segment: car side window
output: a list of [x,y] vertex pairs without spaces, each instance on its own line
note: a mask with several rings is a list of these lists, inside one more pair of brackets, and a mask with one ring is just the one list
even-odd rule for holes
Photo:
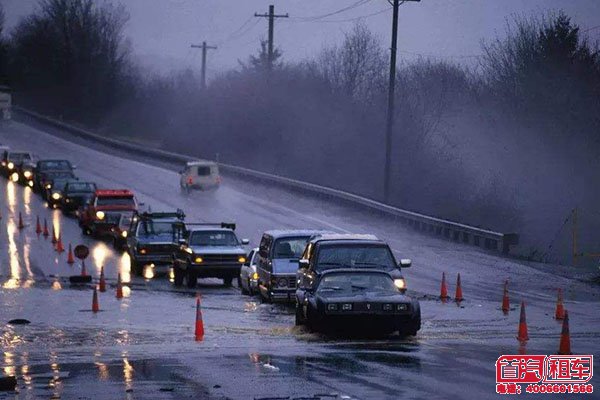
[[271,246],[272,238],[271,237],[267,235],[263,235],[263,236],[260,243],[259,250],[260,256],[263,258],[268,258],[269,254],[270,246]]
[[244,266],[250,266],[252,262],[252,260],[254,256],[254,250],[252,250],[248,255],[244,264]]

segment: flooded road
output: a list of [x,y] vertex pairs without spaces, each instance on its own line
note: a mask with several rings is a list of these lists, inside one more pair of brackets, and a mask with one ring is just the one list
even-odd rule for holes
[[[236,221],[239,237],[249,237],[254,247],[264,230],[275,228],[319,228],[342,232],[370,232],[389,242],[398,258],[411,257],[415,266],[404,272],[411,293],[421,300],[423,326],[416,338],[381,337],[377,338],[329,337],[294,327],[293,307],[260,303],[258,298],[241,295],[237,287],[225,288],[216,280],[201,280],[197,290],[175,289],[167,276],[157,276],[148,268],[143,278],[130,275],[129,255],[114,250],[110,244],[82,235],[76,220],[48,207],[32,190],[0,178],[0,336],[2,373],[19,377],[18,394],[0,392],[0,398],[156,399],[181,398],[233,399],[272,398],[375,399],[488,398],[495,397],[495,360],[502,354],[516,354],[519,350],[516,335],[519,317],[517,303],[526,300],[530,340],[524,351],[531,354],[551,354],[557,351],[561,324],[552,318],[558,287],[564,289],[571,322],[572,347],[575,354],[598,354],[600,339],[600,304],[597,285],[588,280],[588,271],[574,271],[558,266],[531,265],[442,240],[419,235],[384,218],[358,210],[226,176],[222,187],[216,192],[181,194],[173,167],[113,156],[45,133],[17,122],[0,128],[0,141],[16,149],[30,150],[44,158],[67,158],[77,165],[77,175],[104,188],[131,188],[152,211],[184,209],[190,222]],[[67,264],[67,253],[56,253],[49,239],[34,233],[37,217],[59,233],[66,247],[84,243],[91,249],[86,269],[97,280],[102,266],[108,280],[108,292],[99,294],[100,313],[91,313],[92,285],[71,286],[68,277],[81,274],[81,263]],[[459,305],[437,301],[442,271],[446,271],[452,292],[456,273],[461,273],[465,301]],[[205,334],[203,342],[194,341],[195,297],[201,296]],[[512,309],[508,316],[501,313],[502,283],[509,278]],[[116,299],[115,286],[118,272],[126,285],[123,299]],[[32,323],[17,326],[7,323],[19,317]],[[26,227],[19,230],[19,212]]]

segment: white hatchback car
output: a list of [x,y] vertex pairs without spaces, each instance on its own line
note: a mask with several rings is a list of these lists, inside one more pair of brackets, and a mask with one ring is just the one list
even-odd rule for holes
[[180,185],[182,189],[187,192],[193,189],[205,190],[218,188],[221,182],[221,178],[219,172],[219,168],[217,163],[210,161],[201,160],[197,161],[187,162],[184,168],[180,171]]

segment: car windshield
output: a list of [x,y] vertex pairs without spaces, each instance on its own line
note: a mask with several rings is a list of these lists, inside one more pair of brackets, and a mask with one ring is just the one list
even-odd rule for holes
[[316,270],[323,270],[327,269],[355,267],[391,269],[396,267],[393,257],[388,247],[384,245],[368,245],[358,244],[328,245],[322,244],[319,250],[316,265]]
[[68,182],[68,180],[62,179],[55,179],[53,183],[53,188],[52,186],[53,191],[63,191],[65,187]]
[[69,170],[71,169],[71,165],[69,161],[65,160],[49,160],[45,161],[40,161],[39,164],[39,169],[46,170]]
[[138,224],[137,231],[137,237],[148,237],[158,235],[172,235],[174,230],[173,229],[173,222],[163,221],[143,220]]
[[19,163],[23,161],[31,161],[31,157],[29,153],[10,153],[8,157],[8,160],[18,163]]
[[95,191],[96,187],[93,183],[81,182],[77,182],[79,183],[70,183],[68,187],[68,191],[71,192],[91,192]]
[[326,274],[321,280],[318,287],[318,292],[331,291],[342,291],[346,292],[367,290],[376,291],[396,291],[393,281],[390,277],[382,273],[356,273],[342,273]]
[[74,178],[74,175],[70,172],[50,172],[45,175],[47,179],[52,180],[63,179],[67,179]]
[[192,246],[238,246],[239,242],[236,236],[233,232],[220,230],[221,231],[196,231],[191,233],[189,244]]
[[273,259],[299,259],[301,256],[306,246],[307,241],[310,240],[308,236],[304,237],[300,237],[286,238],[277,239],[273,248]]
[[135,202],[133,196],[101,196],[97,198],[96,206],[135,206]]

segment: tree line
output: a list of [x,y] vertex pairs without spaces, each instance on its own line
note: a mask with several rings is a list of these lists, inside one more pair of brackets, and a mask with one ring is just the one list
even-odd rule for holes
[[[290,63],[277,48],[275,67],[268,70],[265,44],[260,42],[258,52],[235,68],[215,75],[204,92],[192,71],[175,72],[170,76],[148,76],[135,63],[124,33],[128,18],[124,6],[85,0],[41,0],[37,11],[21,20],[11,32],[3,32],[0,48],[0,73],[14,89],[16,102],[115,136],[194,155],[230,163],[342,189],[376,199],[381,199],[388,58],[387,46],[362,23],[357,23],[337,46],[323,48],[314,58]],[[401,63],[397,73],[396,123],[393,140],[393,203],[401,207],[503,231],[529,232],[535,254],[573,202],[592,207],[598,190],[588,183],[595,179],[600,157],[600,58],[597,44],[590,42],[567,14],[559,12],[530,17],[516,16],[508,21],[506,35],[483,43],[478,62],[467,66],[433,58]]]

